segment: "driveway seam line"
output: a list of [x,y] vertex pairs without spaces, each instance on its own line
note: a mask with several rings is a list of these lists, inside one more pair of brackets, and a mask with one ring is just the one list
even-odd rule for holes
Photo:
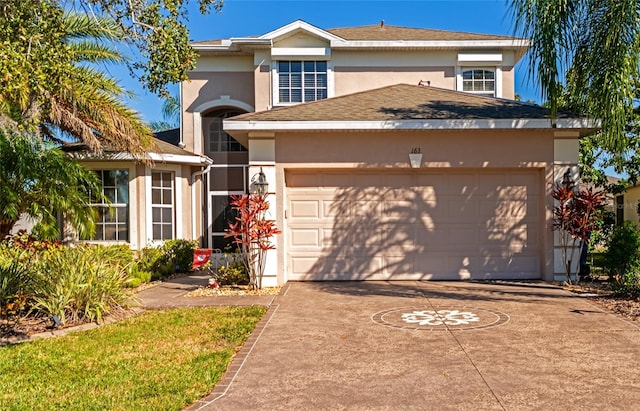
[[[279,304],[275,304],[269,307],[267,320],[261,328],[259,333],[254,340],[241,362],[232,376],[224,376],[224,379],[217,382],[218,385],[224,382],[223,380],[227,380],[227,377],[230,377],[229,383],[226,386],[222,393],[221,393],[216,397],[208,401],[202,403],[202,405],[195,410],[201,410],[207,407],[219,399],[226,395],[249,357],[253,351],[264,331],[266,329],[278,308],[279,308]],[[227,368],[230,368],[234,365],[235,361],[232,361]],[[251,338],[250,334],[249,338]]]
[[440,317],[447,331],[452,337],[458,345],[464,354],[467,359],[471,364],[491,394],[495,399],[500,406],[502,410],[506,411],[505,407],[500,400],[471,357],[462,345],[455,334],[441,316],[433,303],[416,283],[416,287],[425,300],[426,300],[438,317]]

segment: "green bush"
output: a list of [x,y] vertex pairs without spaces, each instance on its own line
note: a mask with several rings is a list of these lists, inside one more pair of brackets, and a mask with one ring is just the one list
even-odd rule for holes
[[197,241],[179,240],[170,240],[158,247],[147,247],[143,249],[138,262],[138,269],[141,271],[147,271],[152,273],[152,279],[160,279],[176,272],[187,272],[191,270],[194,256],[194,252],[197,247]]
[[218,268],[216,278],[220,285],[245,285],[249,284],[249,277],[247,273],[243,263],[234,259],[226,264]]
[[130,273],[126,283],[126,286],[133,288],[137,287],[143,283],[147,283],[151,281],[152,277],[152,273],[148,271],[139,271],[137,270],[131,273]]
[[145,247],[142,251],[137,261],[138,263],[138,268],[140,271],[152,273],[151,278],[154,280],[161,278],[159,271],[160,266],[166,262],[162,262],[163,254],[160,248]]
[[0,316],[13,316],[18,314],[25,309],[28,295],[31,291],[31,280],[25,267],[17,261],[9,262],[6,260],[0,260]]
[[34,310],[48,316],[57,316],[62,323],[79,320],[101,321],[104,314],[114,309],[126,306],[130,298],[124,288],[127,278],[127,274],[118,263],[115,264],[104,258],[104,250],[98,247],[90,246],[80,246],[73,248],[61,248],[44,253],[34,264],[34,293],[32,306]]
[[615,227],[607,243],[607,249],[604,255],[604,265],[607,273],[617,294],[628,294],[633,295],[638,293],[640,289],[639,283],[640,265],[640,232],[636,224],[626,220],[623,225]]
[[161,248],[169,255],[168,260],[173,266],[176,272],[186,272],[191,271],[195,250],[198,244],[197,241],[181,240],[169,240],[164,243]]
[[127,276],[126,287],[136,287],[143,283],[151,281],[151,272],[143,270],[140,270],[138,262],[134,259],[134,253],[129,246],[125,244],[115,245],[105,246],[97,245],[93,251],[95,257],[102,260],[107,261],[109,264],[120,267],[126,274]]

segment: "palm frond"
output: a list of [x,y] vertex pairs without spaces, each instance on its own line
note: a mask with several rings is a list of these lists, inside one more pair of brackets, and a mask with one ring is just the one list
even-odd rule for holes
[[112,19],[94,15],[90,15],[86,13],[67,12],[63,15],[63,19],[67,39],[72,40],[89,38],[105,40],[109,40],[120,41],[123,36],[123,31],[116,21]]
[[125,60],[124,56],[117,50],[109,46],[89,41],[82,41],[68,45],[72,53],[74,61],[81,62],[99,62],[118,63]]

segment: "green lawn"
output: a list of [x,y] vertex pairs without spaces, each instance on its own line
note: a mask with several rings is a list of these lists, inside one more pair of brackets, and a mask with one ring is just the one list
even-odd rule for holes
[[88,331],[72,333],[64,337],[34,341],[0,348],[0,410],[179,410],[208,394],[219,379],[234,355],[267,310],[263,307],[209,307],[147,312],[123,321]]

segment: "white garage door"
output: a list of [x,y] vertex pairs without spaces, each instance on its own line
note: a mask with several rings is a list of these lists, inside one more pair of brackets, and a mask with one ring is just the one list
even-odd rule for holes
[[531,170],[504,169],[492,171],[414,171],[398,172],[310,171],[290,170],[286,172],[286,271],[289,280],[390,280],[453,279],[540,279],[540,231],[544,230],[540,174]]

